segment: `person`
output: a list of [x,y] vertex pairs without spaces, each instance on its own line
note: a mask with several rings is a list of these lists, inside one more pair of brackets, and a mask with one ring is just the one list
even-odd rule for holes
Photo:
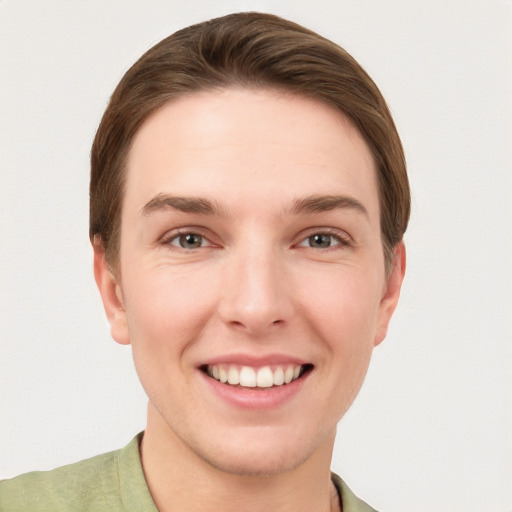
[[329,470],[337,426],[363,384],[374,346],[382,342],[398,300],[405,269],[404,233],[409,219],[410,194],[402,145],[386,103],[373,81],[352,57],[334,43],[303,27],[273,15],[239,12],[182,29],[151,48],[129,69],[114,92],[97,131],[91,152],[90,227],[95,276],[115,342],[131,345],[137,373],[149,399],[146,429],[123,449],[50,471],[26,474],[0,483],[0,511],[183,511],[210,510],[337,511],[352,512],[373,510]]

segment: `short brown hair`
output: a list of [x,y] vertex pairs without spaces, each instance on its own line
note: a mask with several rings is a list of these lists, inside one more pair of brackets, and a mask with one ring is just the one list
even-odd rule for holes
[[185,28],[166,38],[146,52],[126,73],[113,93],[96,134],[91,153],[90,211],[90,237],[93,243],[101,243],[108,263],[115,268],[120,244],[120,222],[124,183],[126,158],[137,130],[150,114],[170,100],[193,92],[230,87],[268,88],[282,90],[326,103],[350,118],[365,139],[374,157],[378,172],[383,249],[387,267],[392,260],[392,250],[405,233],[410,213],[410,194],[403,149],[391,115],[384,99],[374,82],[356,61],[338,45],[299,25],[273,15],[258,13],[240,13],[229,15]]

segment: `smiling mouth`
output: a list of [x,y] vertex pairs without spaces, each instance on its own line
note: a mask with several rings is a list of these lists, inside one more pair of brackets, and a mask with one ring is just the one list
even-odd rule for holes
[[295,381],[301,378],[313,369],[313,364],[295,365],[296,364],[264,366],[259,368],[228,364],[217,364],[213,365],[204,365],[199,368],[211,378],[225,384],[237,387],[266,389],[285,385]]

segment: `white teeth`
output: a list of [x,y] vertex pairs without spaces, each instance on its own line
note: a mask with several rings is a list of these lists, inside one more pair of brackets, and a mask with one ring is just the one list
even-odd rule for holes
[[301,365],[288,365],[284,367],[279,365],[271,367],[265,366],[258,369],[248,366],[226,365],[212,365],[207,367],[207,372],[209,376],[223,383],[227,383],[234,386],[265,388],[287,384],[299,378],[302,367]]
[[274,372],[273,377],[273,384],[278,386],[284,384],[284,372],[282,367],[278,367]]
[[250,367],[245,366],[240,370],[240,375],[239,382],[241,386],[246,387],[256,387],[256,373],[254,369]]
[[240,381],[239,378],[239,372],[237,368],[233,366],[230,366],[228,370],[228,377],[227,382],[232,385],[238,385]]
[[273,374],[271,370],[268,366],[261,368],[258,370],[257,377],[257,386],[260,387],[264,388],[271,387],[273,384]]

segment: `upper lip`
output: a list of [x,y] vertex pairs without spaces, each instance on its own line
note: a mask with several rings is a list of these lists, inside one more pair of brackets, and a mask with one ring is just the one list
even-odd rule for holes
[[213,357],[201,362],[198,366],[200,367],[217,365],[220,364],[230,364],[254,367],[256,368],[271,365],[301,365],[310,364],[308,361],[294,356],[276,353],[263,355],[257,355],[238,353],[228,353],[230,354],[221,355]]

